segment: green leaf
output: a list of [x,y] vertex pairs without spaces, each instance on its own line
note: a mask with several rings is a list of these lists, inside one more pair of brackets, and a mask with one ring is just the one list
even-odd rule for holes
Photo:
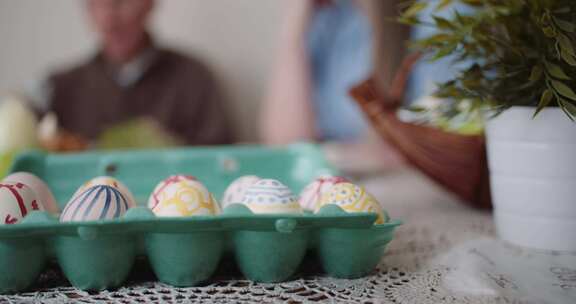
[[451,22],[444,18],[437,16],[433,16],[434,22],[435,20],[436,26],[440,29],[454,29],[455,27]]
[[444,34],[440,33],[429,37],[427,38],[416,41],[416,45],[422,48],[437,47],[443,47],[449,42],[455,39],[452,35]]
[[411,26],[415,26],[420,24],[420,20],[417,19],[419,18],[413,17],[405,17],[403,16],[397,19],[397,20],[399,23]]
[[408,110],[415,113],[424,113],[429,111],[429,109],[425,107],[416,105],[408,107]]
[[564,14],[569,13],[571,12],[571,8],[569,7],[565,7],[561,8],[554,10],[554,13],[560,14]]
[[445,57],[453,53],[456,49],[458,45],[457,43],[451,43],[453,44],[449,44],[442,48],[438,50],[435,54],[431,59],[431,61],[436,61]]
[[574,46],[573,46],[572,42],[568,36],[564,34],[559,34],[558,37],[558,41],[563,52],[565,52],[569,54],[570,55],[575,56]]
[[537,108],[533,116],[533,118],[537,116],[542,110],[543,109],[548,106],[553,99],[554,95],[552,91],[550,89],[546,89],[542,94]]
[[539,65],[537,65],[533,67],[529,78],[530,82],[536,82],[540,80],[542,76],[543,72],[543,70],[541,66]]
[[410,17],[415,17],[421,12],[428,7],[427,3],[418,1],[413,4],[403,13],[403,17],[409,18]]
[[546,70],[552,77],[563,80],[571,80],[571,79],[564,71],[559,65],[554,64],[547,61],[545,61]]
[[440,11],[444,9],[450,5],[452,4],[453,0],[441,0],[438,4],[435,9],[436,12]]
[[572,100],[576,100],[576,93],[568,86],[562,82],[555,80],[550,80],[551,83],[554,89],[561,95]]
[[552,27],[548,26],[549,27],[544,27],[542,30],[545,35],[550,38],[553,38],[557,36],[557,34],[556,30]]
[[563,60],[571,66],[575,67],[576,65],[576,57],[573,55],[569,54],[563,50],[561,50],[561,56]]
[[471,6],[479,7],[483,5],[484,4],[484,0],[460,0],[464,3]]
[[560,101],[561,107],[571,120],[574,121],[576,118],[576,105],[575,105],[569,101],[561,99]]
[[572,33],[576,31],[576,26],[574,23],[558,19],[555,18],[554,20],[557,26],[562,30],[566,32]]

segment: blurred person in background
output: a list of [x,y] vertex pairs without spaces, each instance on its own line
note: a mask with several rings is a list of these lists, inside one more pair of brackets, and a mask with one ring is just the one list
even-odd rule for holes
[[57,73],[49,78],[48,84],[49,92],[45,111],[55,113],[59,127],[78,135],[90,141],[96,140],[107,128],[132,120],[144,117],[157,123],[168,136],[174,136],[182,144],[198,145],[227,144],[232,140],[221,97],[212,73],[199,61],[179,53],[158,47],[148,29],[148,23],[155,6],[155,0],[87,0],[85,5],[90,22],[98,36],[100,49],[91,59],[71,69]]
[[[397,13],[399,0],[335,0],[331,1],[298,0],[290,1],[286,10],[285,22],[280,37],[279,51],[268,93],[264,101],[261,119],[261,135],[264,142],[271,144],[284,144],[296,141],[307,141],[314,140],[353,143],[363,143],[368,141],[370,136],[369,124],[360,109],[349,95],[350,89],[375,73],[386,83],[391,82],[393,72],[398,68],[404,53],[405,40],[409,37],[407,29],[392,22],[385,23],[386,18],[394,18]],[[378,146],[378,154],[383,161],[392,163],[400,161],[392,148],[385,146]]]

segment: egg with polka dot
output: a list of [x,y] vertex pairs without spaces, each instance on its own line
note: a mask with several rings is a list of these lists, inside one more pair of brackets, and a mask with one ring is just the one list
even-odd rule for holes
[[195,179],[183,179],[176,182],[169,182],[163,181],[158,185],[163,185],[153,194],[158,203],[152,209],[156,216],[163,217],[207,216],[219,214],[221,211],[218,204],[213,196],[201,182]]
[[380,204],[372,195],[367,192],[365,188],[351,183],[341,183],[335,185],[327,192],[321,198],[317,211],[322,207],[329,204],[333,204],[338,206],[345,211],[350,213],[359,212],[365,212],[376,213],[378,216],[376,224],[382,224],[387,221],[387,217]]
[[297,214],[302,212],[301,208],[290,189],[279,181],[271,179],[261,179],[247,189],[242,203],[254,213],[261,214]]
[[260,180],[262,179],[257,176],[252,175],[248,175],[240,177],[230,184],[224,193],[221,203],[223,209],[230,205],[236,203],[241,203],[245,197],[246,191],[248,188]]
[[35,192],[27,186],[21,183],[4,183],[0,183],[0,225],[11,224],[15,224],[22,220],[29,213],[36,210],[45,210],[44,207],[38,199]]

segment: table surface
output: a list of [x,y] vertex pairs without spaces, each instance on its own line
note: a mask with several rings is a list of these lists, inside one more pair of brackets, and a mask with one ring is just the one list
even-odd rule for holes
[[119,303],[167,302],[206,303],[275,303],[279,302],[298,303],[320,302],[345,303],[576,303],[576,253],[545,252],[518,248],[495,239],[492,219],[490,212],[474,210],[458,203],[456,199],[439,188],[422,175],[410,169],[399,169],[381,173],[372,173],[356,179],[378,198],[391,216],[405,221],[386,251],[376,271],[368,277],[354,280],[336,279],[323,276],[313,270],[299,275],[300,279],[279,284],[259,284],[242,279],[240,275],[221,274],[204,286],[191,288],[174,288],[154,281],[149,270],[134,274],[128,286],[118,290],[95,293],[84,292],[68,286],[57,269],[51,269],[42,275],[37,287],[33,291],[9,296],[0,296],[0,303],[32,302],[55,303],[73,302],[92,303],[110,302]]

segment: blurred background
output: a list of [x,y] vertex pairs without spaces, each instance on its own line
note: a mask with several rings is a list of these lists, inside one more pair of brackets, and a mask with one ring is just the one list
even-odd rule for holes
[[[238,141],[256,141],[258,136],[256,114],[264,93],[273,60],[275,46],[282,19],[282,1],[224,0],[215,1],[193,0],[159,0],[151,21],[152,34],[159,44],[192,56],[202,61],[212,69],[225,95],[224,99],[234,114],[230,116]],[[35,96],[43,82],[49,75],[66,67],[81,63],[94,54],[97,39],[87,20],[84,1],[72,0],[40,1],[32,0],[0,0],[0,91],[17,91]]]

